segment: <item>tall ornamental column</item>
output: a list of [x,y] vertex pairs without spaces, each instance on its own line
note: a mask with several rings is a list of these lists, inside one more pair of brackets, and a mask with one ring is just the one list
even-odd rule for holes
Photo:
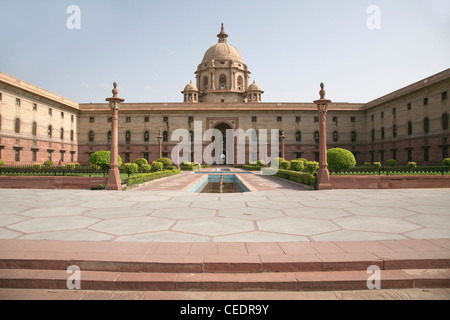
[[163,139],[162,132],[160,129],[158,137],[159,145],[159,158],[162,158],[162,141]]
[[285,159],[285,135],[284,131],[281,131],[281,137],[280,135],[281,143],[281,158]]
[[118,115],[119,107],[120,103],[124,102],[125,100],[118,97],[118,91],[116,82],[113,83],[114,88],[112,91],[113,97],[105,99],[109,102],[112,114],[111,131],[110,166],[107,183],[105,187],[106,190],[122,190],[120,178],[119,166],[118,157]]
[[319,147],[320,155],[317,185],[318,190],[331,190],[332,188],[330,181],[329,170],[328,172],[327,153],[326,126],[326,117],[328,109],[328,105],[332,101],[325,99],[326,92],[324,89],[324,85],[325,84],[321,83],[321,89],[319,93],[320,95],[320,100],[313,101],[317,106],[319,114],[319,123],[320,127],[319,134]]

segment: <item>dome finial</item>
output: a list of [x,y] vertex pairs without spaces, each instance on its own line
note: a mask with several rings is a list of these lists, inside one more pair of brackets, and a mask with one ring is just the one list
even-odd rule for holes
[[217,36],[219,39],[219,43],[223,42],[226,43],[227,41],[228,33],[227,35],[224,29],[224,25],[222,22],[221,27],[221,31]]

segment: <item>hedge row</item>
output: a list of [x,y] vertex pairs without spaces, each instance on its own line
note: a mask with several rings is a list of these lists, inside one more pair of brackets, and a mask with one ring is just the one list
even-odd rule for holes
[[285,179],[299,183],[312,186],[316,183],[316,178],[313,174],[305,172],[299,172],[287,170],[280,169],[276,171],[275,169],[268,168],[264,168],[266,169],[263,169],[263,173],[272,175]]
[[180,173],[180,170],[174,169],[176,170],[168,170],[159,172],[142,174],[134,176],[125,180],[125,183],[129,186],[140,184],[159,179],[178,174]]

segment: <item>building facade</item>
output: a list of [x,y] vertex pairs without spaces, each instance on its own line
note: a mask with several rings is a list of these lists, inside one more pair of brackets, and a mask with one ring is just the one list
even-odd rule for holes
[[[250,81],[251,73],[237,49],[228,43],[228,36],[222,26],[217,43],[207,50],[195,73],[195,84],[191,81],[182,92],[182,103],[122,103],[119,112],[119,153],[124,162],[132,162],[139,158],[145,158],[150,162],[159,158],[160,154],[169,158],[178,141],[172,141],[172,133],[177,129],[187,129],[194,138],[194,127],[201,124],[202,135],[208,129],[217,128],[223,132],[227,129],[258,130],[280,129],[285,135],[284,145],[285,157],[289,161],[300,157],[318,161],[319,151],[319,121],[316,105],[312,103],[263,103],[264,90],[254,81]],[[332,103],[329,107],[327,122],[328,147],[342,147],[354,153],[358,163],[379,161],[383,163],[390,159],[397,159],[401,165],[411,161],[421,164],[438,164],[448,156],[449,140],[449,119],[450,107],[448,96],[450,85],[450,68],[440,73],[367,103]],[[71,101],[6,74],[0,72],[0,158],[8,164],[23,164],[42,163],[47,160],[63,164],[76,162],[88,163],[89,155],[97,151],[109,149],[111,137],[111,115],[108,103],[86,104]],[[261,157],[258,153],[247,154],[245,162],[255,161]],[[158,138],[160,131],[162,139],[162,151]]]

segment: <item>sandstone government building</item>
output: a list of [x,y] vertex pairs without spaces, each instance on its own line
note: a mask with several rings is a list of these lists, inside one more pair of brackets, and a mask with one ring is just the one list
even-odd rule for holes
[[[203,130],[216,128],[222,131],[229,129],[278,129],[285,133],[285,159],[290,160],[302,157],[311,160],[319,160],[319,119],[316,105],[311,102],[301,103],[263,103],[264,90],[254,81],[250,80],[251,73],[237,49],[228,43],[228,36],[222,27],[218,42],[207,50],[196,70],[195,84],[191,82],[183,89],[180,103],[122,103],[119,113],[119,152],[124,162],[132,162],[140,157],[151,161],[156,160],[160,155],[158,134],[162,133],[162,156],[170,156],[176,142],[171,141],[171,133],[177,129],[187,129],[193,133],[194,122],[201,121]],[[340,147],[353,151],[358,163],[379,161],[383,163],[390,159],[396,159],[401,165],[413,160],[419,164],[439,164],[443,158],[449,157],[449,110],[450,68],[439,73],[367,103],[331,103],[327,118],[327,137],[328,147]],[[55,163],[87,163],[90,155],[96,151],[109,149],[111,138],[111,113],[108,103],[85,104],[72,101],[4,73],[0,72],[0,158],[7,164],[25,164],[42,163],[50,159]],[[246,162],[258,160],[258,154],[251,154],[246,157]]]

